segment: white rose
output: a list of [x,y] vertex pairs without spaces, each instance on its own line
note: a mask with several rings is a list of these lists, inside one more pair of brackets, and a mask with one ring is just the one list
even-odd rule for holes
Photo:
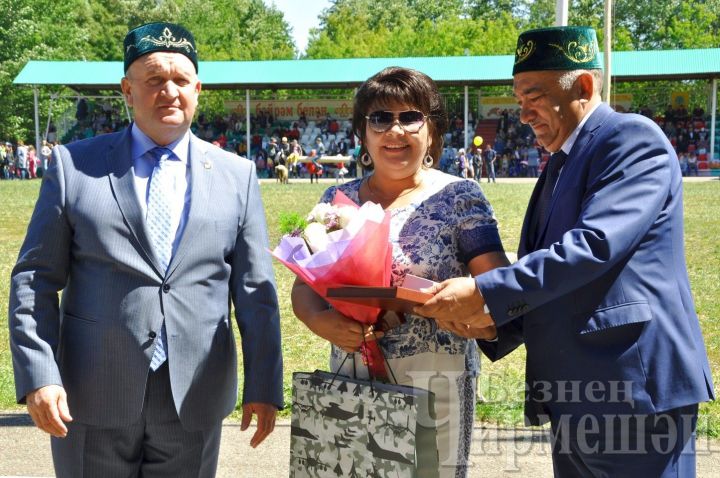
[[345,228],[353,217],[357,214],[357,209],[353,207],[349,206],[339,206],[337,209],[338,220],[340,228]]
[[332,211],[332,206],[327,203],[317,203],[314,207],[309,214],[307,218],[307,222],[316,222],[324,224],[326,215]]
[[308,224],[303,232],[303,237],[308,244],[312,253],[324,250],[327,248],[329,240],[325,227],[322,223],[316,222],[312,222]]

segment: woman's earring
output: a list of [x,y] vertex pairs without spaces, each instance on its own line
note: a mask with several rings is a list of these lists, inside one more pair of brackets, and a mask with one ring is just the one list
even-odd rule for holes
[[368,153],[365,153],[360,156],[360,162],[363,166],[367,168],[373,164],[373,160],[372,159],[369,155]]
[[433,157],[429,154],[427,154],[423,160],[423,165],[424,167],[429,169],[430,168],[434,165],[434,161]]

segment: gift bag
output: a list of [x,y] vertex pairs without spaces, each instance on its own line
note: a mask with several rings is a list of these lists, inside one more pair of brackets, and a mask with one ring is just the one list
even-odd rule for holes
[[[427,415],[434,417],[434,400],[431,392],[411,387],[350,378],[321,371],[297,372],[293,374],[290,468],[290,478],[315,477],[363,477],[434,478],[438,477],[438,461],[435,424]],[[427,418],[418,419],[420,412]]]

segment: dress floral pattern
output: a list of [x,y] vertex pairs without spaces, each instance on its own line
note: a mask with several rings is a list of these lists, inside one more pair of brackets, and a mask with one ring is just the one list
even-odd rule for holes
[[[467,266],[470,259],[487,252],[503,250],[492,208],[476,182],[462,179],[432,170],[427,175],[428,186],[417,200],[407,206],[391,210],[390,240],[393,250],[391,285],[402,285],[407,273],[439,282],[454,277],[468,276],[469,272]],[[476,373],[479,369],[479,357],[474,341],[460,337],[450,332],[438,329],[434,321],[412,315],[406,315],[406,323],[390,331],[379,342],[387,358],[407,357],[426,352],[466,355],[466,370]],[[359,205],[359,190],[363,180],[359,179],[351,182],[329,188],[321,198],[321,202],[331,202],[337,188]],[[333,355],[342,360],[345,354],[339,349],[333,350]]]
[[[391,284],[401,286],[407,273],[439,282],[454,277],[469,276],[467,264],[471,259],[483,253],[503,250],[492,208],[476,182],[459,178],[434,170],[428,170],[425,177],[423,193],[413,202],[403,207],[391,210],[390,239],[393,249]],[[440,363],[450,363],[455,372],[460,372],[446,399],[460,415],[454,428],[446,432],[452,442],[447,448],[455,465],[440,471],[443,476],[466,477],[472,432],[477,374],[480,368],[480,360],[475,341],[439,329],[434,321],[418,316],[406,314],[404,324],[388,331],[378,342],[388,362],[407,370],[432,370]],[[359,205],[359,192],[363,178],[327,189],[320,201],[330,203],[338,189]],[[357,358],[353,356],[352,369],[346,362],[347,354],[333,345],[330,360],[331,369],[351,375],[363,365],[356,366]]]

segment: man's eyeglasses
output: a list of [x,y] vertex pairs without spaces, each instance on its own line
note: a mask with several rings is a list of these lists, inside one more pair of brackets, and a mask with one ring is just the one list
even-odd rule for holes
[[399,112],[396,114],[391,111],[374,111],[365,117],[371,130],[378,133],[382,133],[387,131],[392,128],[396,121],[406,133],[417,133],[425,123],[427,115],[419,111],[413,110]]

